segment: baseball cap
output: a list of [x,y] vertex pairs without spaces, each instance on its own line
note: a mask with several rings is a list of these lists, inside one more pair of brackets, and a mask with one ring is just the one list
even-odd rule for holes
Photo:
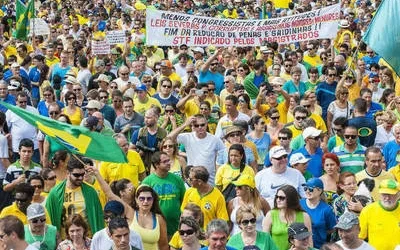
[[21,84],[19,81],[15,80],[10,80],[10,82],[7,88],[9,89],[7,90],[18,90],[16,89],[20,88]]
[[11,68],[21,67],[20,66],[20,64],[16,62],[14,62],[13,64],[12,62]]
[[204,54],[204,49],[200,47],[196,47],[192,49],[193,52],[197,52],[203,54]]
[[233,184],[236,186],[249,186],[251,188],[255,188],[255,181],[253,176],[242,174],[236,181],[232,181],[232,185]]
[[237,132],[242,132],[241,128],[240,128],[237,126],[229,126],[229,127],[225,129],[225,138],[229,136],[229,134]]
[[142,84],[138,84],[137,86],[136,84],[136,89],[134,90],[139,91],[147,91],[147,89],[146,85]]
[[96,80],[95,78],[96,83],[98,81],[103,81],[108,83],[109,85],[110,81],[110,80],[108,76],[104,74],[100,74]]
[[309,137],[316,137],[320,135],[322,131],[323,130],[319,130],[314,127],[309,127],[305,129],[302,134],[304,139],[308,138]]
[[271,160],[273,158],[278,158],[284,155],[288,155],[287,151],[281,146],[275,146],[271,148],[269,153],[270,159]]
[[114,49],[111,49],[110,53],[116,55],[120,55],[120,54],[117,49],[113,48]]
[[89,109],[95,109],[100,110],[101,106],[100,102],[96,100],[90,100],[87,105],[86,108]]
[[324,187],[323,182],[322,183],[321,179],[317,178],[311,178],[304,184],[302,184],[302,186],[313,187],[311,188],[317,187],[321,189],[325,188]]
[[123,215],[124,213],[124,207],[122,203],[118,201],[114,200],[111,200],[106,203],[104,208],[104,212],[111,212],[116,215]]
[[309,232],[307,227],[303,223],[295,222],[297,223],[292,223],[288,228],[288,236],[291,238],[298,239],[296,240],[301,240],[305,239],[311,235],[311,233]]
[[381,181],[379,185],[379,193],[382,194],[392,194],[392,195],[396,194],[400,191],[400,187],[399,183],[394,180],[390,179],[386,179],[386,180]]
[[105,64],[103,60],[100,59],[96,61],[94,66],[96,67],[105,66]]
[[173,67],[171,61],[167,60],[162,60],[160,65],[161,67],[165,67],[172,68]]
[[311,159],[306,158],[302,153],[295,153],[290,156],[289,164],[292,165],[290,166],[300,163],[306,163]]
[[343,215],[339,217],[337,225],[336,224],[335,228],[346,230],[350,229],[353,225],[357,225],[359,224],[359,220],[357,216],[353,213],[349,211],[346,211],[346,212],[342,214]]
[[32,204],[28,206],[26,214],[27,214],[27,219],[30,220],[39,217],[45,216],[45,210],[43,206],[39,203],[32,203]]

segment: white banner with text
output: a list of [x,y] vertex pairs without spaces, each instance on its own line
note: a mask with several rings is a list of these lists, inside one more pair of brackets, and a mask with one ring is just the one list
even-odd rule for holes
[[281,44],[285,44],[302,41],[326,38],[332,38],[336,36],[340,17],[340,3],[323,8],[291,16],[271,19],[250,19],[246,20],[238,19],[228,19],[214,18],[171,12],[147,9],[146,14],[146,45],[171,46],[177,46],[181,44],[185,44],[189,46],[207,46],[211,45],[224,47],[229,46],[259,46],[265,41],[271,42],[275,41]]

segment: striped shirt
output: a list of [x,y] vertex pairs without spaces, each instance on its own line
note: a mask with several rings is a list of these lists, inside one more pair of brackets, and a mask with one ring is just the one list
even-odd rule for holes
[[365,160],[365,153],[366,147],[365,147],[358,143],[356,148],[353,152],[349,152],[344,146],[345,146],[345,144],[335,147],[332,151],[332,153],[334,153],[338,156],[340,163],[340,172],[350,172],[355,174],[360,171],[364,168]]
[[12,164],[8,167],[6,172],[6,176],[3,182],[3,186],[4,186],[12,182],[17,179],[20,175],[25,174],[26,180],[30,177],[36,175],[40,174],[42,167],[38,164],[32,161],[31,160],[30,166],[28,170],[24,170],[24,169],[21,165],[20,160],[17,160],[16,162]]

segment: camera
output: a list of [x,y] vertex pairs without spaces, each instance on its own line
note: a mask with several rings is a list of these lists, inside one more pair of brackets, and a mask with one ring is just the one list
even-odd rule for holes
[[149,147],[143,144],[143,142],[139,141],[137,141],[136,146],[138,149],[143,151],[150,152],[154,153],[156,150],[157,149],[153,147]]

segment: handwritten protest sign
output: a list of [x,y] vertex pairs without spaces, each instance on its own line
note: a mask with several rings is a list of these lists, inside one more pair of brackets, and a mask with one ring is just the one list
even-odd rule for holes
[[50,34],[50,30],[49,26],[46,22],[46,21],[40,18],[34,18],[30,20],[30,34],[31,36],[34,32],[35,35],[46,35]]
[[115,30],[113,31],[108,31],[106,34],[106,40],[108,41],[109,45],[119,44],[121,43],[125,43],[126,35],[125,36],[125,31],[121,30]]
[[340,16],[340,5],[336,4],[324,8],[291,16],[273,19],[253,20],[225,19],[214,18],[147,9],[146,16],[146,28],[147,38],[146,42],[148,45],[171,46],[183,44],[190,46],[206,46],[210,45],[221,46],[259,46],[265,41],[271,42],[275,41],[281,44],[293,43],[294,42],[335,37],[338,29],[338,24]]
[[92,50],[92,52],[94,55],[109,54],[110,52],[110,45],[107,40],[99,41],[92,40],[91,46]]

